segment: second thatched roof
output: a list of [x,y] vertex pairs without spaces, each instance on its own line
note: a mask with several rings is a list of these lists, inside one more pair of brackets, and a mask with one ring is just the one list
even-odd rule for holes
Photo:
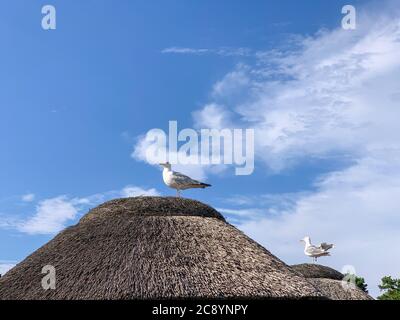
[[344,280],[344,275],[336,270],[326,266],[315,264],[299,264],[297,265],[291,265],[292,269],[305,277],[310,282],[324,295],[330,299],[335,300],[372,300],[373,298],[353,284],[351,284]]

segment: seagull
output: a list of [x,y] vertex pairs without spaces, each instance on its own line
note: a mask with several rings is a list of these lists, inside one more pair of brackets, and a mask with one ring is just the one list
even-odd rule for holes
[[300,240],[300,242],[305,242],[305,247],[304,251],[305,255],[306,255],[313,258],[313,262],[316,262],[318,257],[325,256],[330,256],[330,254],[328,250],[335,247],[333,246],[335,245],[326,243],[321,243],[318,247],[314,245],[311,244],[311,240],[309,236],[307,236]]
[[177,172],[171,170],[171,164],[168,162],[165,163],[159,163],[163,168],[163,180],[165,184],[169,187],[177,190],[177,196],[180,197],[180,191],[183,190],[193,188],[201,188],[203,189],[212,185],[203,183],[193,179],[181,173]]

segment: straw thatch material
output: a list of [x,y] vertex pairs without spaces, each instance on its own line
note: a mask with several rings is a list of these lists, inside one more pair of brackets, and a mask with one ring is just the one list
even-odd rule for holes
[[342,280],[344,276],[343,274],[332,268],[325,266],[317,264],[313,264],[305,263],[306,264],[291,265],[292,269],[301,274],[305,277],[308,278],[323,278],[337,280]]
[[342,281],[338,280],[319,278],[311,278],[307,280],[312,282],[325,296],[332,300],[373,300],[373,298],[363,291],[354,285],[343,284]]
[[[226,223],[223,217],[214,209],[197,201],[178,198],[138,197],[110,201],[92,210],[76,225],[66,229],[7,273],[0,281],[0,299],[130,299],[209,297],[213,298],[232,297],[302,298],[323,298],[320,292],[303,277],[294,272],[280,260],[234,227]],[[41,286],[41,268],[49,264],[56,267],[56,290],[43,290]]]
[[293,270],[294,270],[306,278],[324,295],[330,299],[335,300],[373,300],[373,298],[357,287],[342,283],[344,276],[343,274],[332,268],[326,266],[315,264],[300,264],[291,266]]

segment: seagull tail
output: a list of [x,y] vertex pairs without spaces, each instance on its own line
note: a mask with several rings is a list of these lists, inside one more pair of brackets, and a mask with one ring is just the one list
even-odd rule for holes
[[211,187],[211,185],[209,184],[204,183],[200,183],[200,185],[202,188]]
[[199,183],[195,183],[188,186],[191,188],[201,188],[203,189],[207,187],[208,187],[212,186],[209,184],[198,182]]

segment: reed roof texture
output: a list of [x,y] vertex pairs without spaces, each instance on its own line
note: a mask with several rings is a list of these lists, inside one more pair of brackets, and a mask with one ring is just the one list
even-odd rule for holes
[[[235,297],[294,298],[324,298],[320,292],[308,281],[265,249],[231,225],[214,209],[200,202],[187,199],[168,197],[136,197],[109,201],[92,210],[80,220],[77,225],[67,228],[8,272],[0,280],[0,299],[139,299],[162,298],[216,298]],[[44,290],[41,286],[42,277],[41,270],[44,265],[53,265],[56,270],[56,290]]]
[[373,298],[363,291],[354,285],[350,285],[342,282],[344,275],[336,270],[326,266],[315,264],[300,264],[291,266],[293,270],[304,276],[309,281],[325,296],[332,300],[372,300]]
[[342,280],[344,276],[343,274],[332,268],[325,266],[317,264],[304,263],[304,264],[291,265],[292,269],[298,272],[307,278],[322,278],[338,280]]
[[311,281],[320,292],[327,297],[332,300],[373,300],[373,298],[369,295],[354,285],[344,284],[339,280],[319,278],[310,278],[309,281]]

